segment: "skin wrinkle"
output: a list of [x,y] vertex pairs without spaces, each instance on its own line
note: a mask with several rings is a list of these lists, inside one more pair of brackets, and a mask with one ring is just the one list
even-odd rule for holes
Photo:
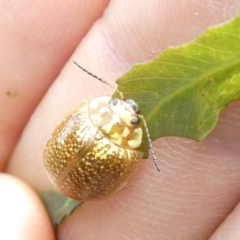
[[[133,23],[131,17],[132,19],[132,15],[130,18],[130,15],[126,14],[125,13],[124,18],[126,21],[125,26],[124,24],[126,35],[128,36],[127,41],[131,41],[131,44],[133,44],[133,48],[135,46],[136,51],[142,55],[140,55],[141,57],[139,58],[146,59],[147,59],[146,55],[143,53],[148,51],[145,50],[145,52],[143,48],[144,46],[146,50],[146,48],[144,44],[137,44],[137,41],[140,39],[144,40],[145,38],[142,34],[142,32],[139,33],[138,37],[137,39],[135,34],[134,36],[134,31],[130,30],[135,28],[131,26],[133,25]],[[148,6],[147,4],[146,7]],[[134,16],[134,11],[133,14]]]
[[[233,113],[233,116],[232,114],[230,119],[227,118],[226,120],[226,118],[222,119],[220,117],[219,122],[223,123],[227,125],[231,125],[232,123],[237,124],[238,127],[240,124],[240,122],[237,121],[240,120],[240,118],[237,114]],[[234,120],[235,119],[237,120]]]
[[[171,152],[172,154],[167,157],[170,158],[175,154],[176,154],[176,159],[180,157],[178,156],[182,156],[188,159],[187,164],[191,164],[192,163],[191,159],[191,155],[196,155],[196,149],[192,147],[191,148],[180,146],[182,145],[177,144],[173,144],[171,148],[170,146],[168,150],[166,147],[167,147],[165,144],[164,148],[166,151],[167,152]],[[205,151],[200,148],[198,143],[192,140],[187,140],[188,142],[192,142],[197,148],[197,156],[202,158],[205,159],[218,159],[218,157],[213,155],[211,156],[206,155]],[[203,166],[206,166],[206,164],[200,160],[196,162],[196,160],[194,163],[197,163]],[[180,151],[177,151],[178,148],[180,148]],[[183,139],[182,137],[180,141]],[[207,160],[204,162],[208,162]],[[208,164],[207,164],[208,166],[210,165]],[[217,165],[216,168],[218,168]]]
[[[187,202],[184,198],[180,198],[180,196],[183,196],[187,193],[183,191],[185,189],[184,188],[180,189],[178,187],[174,190],[170,190],[168,189],[174,187],[174,185],[168,184],[165,188],[161,188],[162,192],[161,194],[158,194],[162,197],[164,197],[164,201],[161,202],[161,205],[169,206],[170,208],[174,205],[169,202],[172,200],[175,202],[186,202],[187,204],[187,208],[189,203],[194,203],[199,201],[195,199],[187,200]],[[188,195],[191,196],[198,196],[202,195],[201,191],[198,191],[200,190],[196,188],[195,193],[190,192],[192,193],[187,192]],[[156,191],[157,190],[150,191],[152,190],[146,189],[143,190],[145,191],[147,196],[149,196],[153,195]],[[158,201],[154,201],[154,200],[150,203],[158,205]],[[171,196],[174,195],[175,193],[178,197],[177,201],[175,198],[176,197],[169,197]],[[141,195],[137,198],[141,199]],[[186,188],[185,188],[186,191],[188,189]],[[193,207],[194,209],[194,204]],[[171,195],[169,196],[167,195]],[[165,193],[167,194],[164,194]]]
[[[126,21],[129,19],[129,15],[124,15],[123,17],[124,11],[122,11],[120,10],[122,9],[118,7],[117,11],[119,12],[121,11],[121,18],[125,20],[122,23],[120,28],[118,27],[117,26],[118,32],[118,33],[123,39],[124,37],[123,42],[130,42],[132,46],[133,45],[134,45],[137,52],[141,54],[144,52],[143,49],[139,49],[139,47],[136,43],[135,45],[136,40],[136,37],[133,37],[135,33],[134,31],[130,30],[128,32],[128,29],[131,29],[133,24],[135,20],[135,18],[133,22],[132,20]],[[109,33],[106,32],[105,34],[109,40],[110,46],[112,46],[117,52],[117,55],[121,58],[119,59],[124,59],[124,62],[126,62],[128,66],[133,65],[133,64],[126,60],[126,57],[123,57],[128,54],[124,52],[121,54],[117,51],[117,47],[115,46],[118,46],[117,40],[115,45],[112,43],[115,42],[110,40],[111,37],[109,36],[114,36],[113,34]],[[107,18],[106,22],[109,21],[114,22],[114,20],[112,20],[116,18],[112,18],[109,20],[108,16],[105,17]],[[146,56],[142,55],[141,59],[146,59]],[[143,47],[147,44],[142,44],[141,48],[142,47]],[[113,30],[115,26],[116,29],[115,25],[112,25]],[[141,32],[139,33],[137,34],[141,36]],[[126,33],[124,34],[120,34],[124,32]],[[108,28],[107,28],[105,29],[110,29]],[[148,59],[150,58],[148,57],[147,57]],[[118,14],[117,12],[116,15]]]
[[214,166],[214,165],[213,164],[213,166]]
[[[99,20],[95,25],[95,26],[99,26],[100,32],[103,37],[103,40],[100,41],[106,40],[103,42],[106,43],[106,46],[104,43],[104,47],[105,49],[107,44],[108,48],[109,46],[108,51],[109,49],[111,53],[111,57],[114,57],[114,62],[117,61],[119,66],[123,65],[124,67],[124,72],[126,71],[125,69],[127,68],[128,70],[129,66],[124,60],[124,59],[119,58],[118,54],[115,51],[114,47],[111,46],[109,42],[105,33],[103,22],[102,18],[100,22]],[[113,82],[111,84],[117,88],[117,86],[116,79],[122,75],[123,73],[123,71],[120,70],[118,74],[114,73],[113,75],[114,77],[111,76],[112,73],[108,71],[106,72],[104,69],[104,65],[102,64],[98,66],[102,69],[103,74],[101,74],[101,76],[94,70],[94,74],[95,74],[100,77],[104,76],[105,76],[104,79],[105,80],[109,82]],[[101,88],[106,88],[107,90],[105,95],[110,95],[108,89],[109,91],[109,86],[102,84],[101,83]],[[94,89],[95,83],[96,82],[92,81],[91,80],[92,88],[89,89]],[[91,73],[91,71],[93,70],[89,69]],[[127,67],[124,66],[126,66],[127,64]]]
[[[129,35],[130,39],[128,39],[130,42],[131,40],[131,42],[135,47],[137,52],[141,53],[141,56],[142,58],[146,58],[145,57],[142,53],[143,52],[142,49],[140,49],[136,42],[137,42],[136,39],[135,37],[134,39],[134,35],[130,30],[129,32],[130,34]],[[125,29],[127,30],[131,27],[127,27],[130,25],[126,24],[127,28]]]
[[[149,218],[142,219],[142,220],[137,226],[135,223],[136,221],[134,220],[138,218],[138,217],[136,214],[133,219],[133,215],[126,215],[125,218],[131,221],[127,221],[130,227],[131,225],[134,229],[134,232],[138,234],[139,224],[141,227],[141,228],[145,229],[145,233],[144,235],[146,236],[143,238],[147,239],[149,239],[145,237],[149,235],[148,234],[150,234],[151,237],[152,235],[152,233],[156,232],[147,226],[150,225],[155,224],[157,223],[153,221],[149,221]],[[134,226],[138,227],[136,228],[134,228]],[[149,216],[150,218],[151,220],[151,216]]]
[[131,67],[131,63],[130,65],[123,56],[124,55],[120,55],[120,54],[117,50],[117,49],[113,44],[114,41],[111,41],[111,37],[110,36],[107,32],[106,28],[104,24],[104,20],[102,20],[102,25],[104,26],[100,29],[102,29],[102,32],[105,37],[106,41],[107,41],[108,45],[113,52],[116,57],[125,64],[127,69],[128,69]]

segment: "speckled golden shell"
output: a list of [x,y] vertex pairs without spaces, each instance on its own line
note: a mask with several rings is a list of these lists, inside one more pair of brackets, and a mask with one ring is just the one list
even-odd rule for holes
[[109,139],[105,137],[99,136],[97,128],[92,122],[89,115],[89,102],[85,100],[74,110],[57,126],[48,142],[44,152],[44,163],[51,180],[58,190],[69,197],[83,201],[102,198],[122,188],[129,180],[142,158],[143,153],[137,150],[126,149],[116,145]]

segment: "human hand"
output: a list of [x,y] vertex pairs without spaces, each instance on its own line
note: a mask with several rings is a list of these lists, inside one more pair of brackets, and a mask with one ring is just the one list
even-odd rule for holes
[[[55,2],[49,6],[49,2],[31,2],[31,6],[24,1],[18,5],[11,6],[5,4],[5,16],[0,23],[0,27],[5,30],[4,42],[1,46],[4,58],[0,59],[2,68],[1,87],[6,95],[0,97],[0,103],[2,128],[0,141],[2,146],[1,153],[1,166],[7,165],[6,172],[22,179],[37,190],[51,186],[43,166],[43,149],[51,132],[59,121],[83,99],[91,99],[104,95],[111,95],[112,90],[83,73],[71,61],[75,60],[90,71],[112,83],[136,63],[148,61],[156,56],[169,46],[177,45],[190,41],[204,31],[208,26],[223,22],[240,11],[240,7],[237,1],[233,2],[217,1],[213,2],[203,1],[186,2],[156,1],[113,1],[107,6],[107,1],[78,2],[73,0],[65,3]],[[228,106],[223,112],[214,131],[201,143],[186,139],[174,137],[158,139],[154,144],[155,150],[162,172],[159,174],[150,160],[143,160],[130,183],[123,189],[109,198],[94,202],[86,202],[59,226],[58,239],[99,239],[206,239],[213,233],[238,202],[240,177],[239,172],[240,136],[236,133],[240,116],[239,105],[237,101]],[[45,240],[54,236],[41,203],[31,190],[4,175],[2,182],[7,187],[7,182],[14,183],[12,189],[16,189],[18,196],[23,193],[30,209],[38,209],[39,215],[35,218],[26,216],[26,225],[21,226],[21,231],[31,239],[29,233],[23,229],[33,226],[32,231],[36,226],[45,234]],[[211,238],[222,237],[237,234],[238,229],[232,230],[229,226],[237,226],[238,207]],[[6,198],[4,209],[12,208],[7,206],[9,195],[2,193]],[[18,142],[17,137],[24,126],[24,132]],[[40,100],[51,84],[55,80],[51,87],[42,100]],[[3,221],[11,212],[5,211],[7,216],[0,215]],[[21,211],[16,219],[24,219]],[[29,122],[26,121],[36,107]],[[40,228],[36,223],[45,224]],[[104,16],[99,17],[105,8]],[[57,77],[58,72],[63,68],[61,74]],[[12,152],[12,157],[7,160]],[[13,225],[10,229],[16,229]],[[91,26],[98,19],[97,23]]]

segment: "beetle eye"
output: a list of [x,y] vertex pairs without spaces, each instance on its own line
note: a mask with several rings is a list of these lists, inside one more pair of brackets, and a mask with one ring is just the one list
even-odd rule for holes
[[118,98],[114,98],[112,101],[112,104],[115,106],[118,104],[119,100]]
[[136,114],[137,112],[138,114],[139,110],[137,103],[131,99],[126,99],[125,101],[132,109]]
[[136,117],[137,118],[133,118],[131,121],[131,124],[135,125],[139,124],[140,120],[140,119]]

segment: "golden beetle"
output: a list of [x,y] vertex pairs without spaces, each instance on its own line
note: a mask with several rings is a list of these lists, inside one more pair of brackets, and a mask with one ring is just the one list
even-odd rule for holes
[[[139,114],[138,105],[131,99],[123,99],[122,93],[119,91],[121,98],[112,98],[108,96],[97,98],[90,102],[87,100],[82,101],[79,106],[67,115],[65,119],[58,125],[52,134],[48,142],[44,152],[44,161],[45,167],[52,182],[59,191],[71,198],[84,201],[94,199],[100,199],[120,189],[127,183],[134,172],[143,156],[142,152],[136,150],[142,142],[142,129],[139,124],[141,119],[143,119],[149,142],[149,146],[153,160],[159,171],[152,148],[150,137],[143,116]],[[81,66],[74,62],[79,67],[89,74],[101,81],[109,85],[109,84],[81,67]]]

